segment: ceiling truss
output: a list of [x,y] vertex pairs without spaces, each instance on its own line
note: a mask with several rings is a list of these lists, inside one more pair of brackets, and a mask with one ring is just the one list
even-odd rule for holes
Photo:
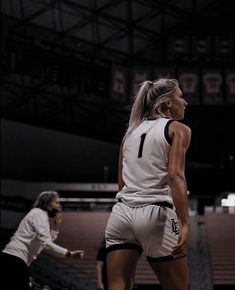
[[[212,43],[218,35],[231,40],[234,50],[234,38],[233,34],[235,5],[231,4],[226,6],[219,0],[215,1],[185,0],[178,1],[174,0],[98,0],[4,0],[1,18],[1,53],[4,60],[1,68],[2,80],[2,116],[8,118],[56,128],[81,134],[90,134],[94,137],[102,138],[111,141],[119,141],[122,134],[124,125],[127,121],[129,99],[123,102],[111,99],[109,88],[111,73],[111,67],[113,63],[131,67],[137,63],[146,64],[167,65],[173,60],[169,49],[171,38],[187,37],[189,44],[189,56],[186,61],[192,61],[193,37],[212,37]],[[212,53],[209,64],[217,64]],[[225,21],[217,21],[218,17],[222,17],[226,15]],[[234,51],[229,60],[234,64]],[[106,136],[113,136],[116,129],[116,136],[111,138]]]

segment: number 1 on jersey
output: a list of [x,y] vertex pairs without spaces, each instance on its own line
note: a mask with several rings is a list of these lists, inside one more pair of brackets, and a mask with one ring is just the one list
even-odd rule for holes
[[138,158],[142,158],[143,147],[146,135],[146,133],[145,133],[141,135],[141,138],[139,147]]

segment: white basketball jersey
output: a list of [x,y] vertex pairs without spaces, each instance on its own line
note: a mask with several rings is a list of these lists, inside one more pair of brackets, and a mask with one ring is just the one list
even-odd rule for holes
[[125,139],[123,146],[123,166],[122,175],[125,185],[116,197],[121,199],[125,203],[132,206],[140,206],[157,202],[166,201],[173,203],[172,200],[170,188],[167,181],[167,177],[168,173],[167,169],[168,165],[168,156],[170,147],[169,140],[167,142],[168,130],[168,124],[170,124],[171,120],[164,118],[160,118],[155,120],[145,120]]

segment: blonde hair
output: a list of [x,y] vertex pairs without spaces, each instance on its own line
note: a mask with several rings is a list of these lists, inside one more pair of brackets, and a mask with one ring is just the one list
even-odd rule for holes
[[140,88],[137,93],[132,107],[129,123],[124,139],[136,128],[138,127],[141,122],[145,119],[156,119],[164,116],[162,109],[162,104],[169,100],[175,90],[179,85],[178,81],[175,79],[163,79],[163,78],[153,82],[151,81],[145,81],[140,84]]

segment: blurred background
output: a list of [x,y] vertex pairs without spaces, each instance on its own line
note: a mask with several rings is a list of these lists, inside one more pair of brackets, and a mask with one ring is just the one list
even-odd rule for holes
[[[32,276],[38,283],[38,287],[49,287],[53,289],[96,289],[95,264],[96,253],[102,241],[106,222],[117,191],[117,169],[119,145],[127,127],[132,100],[139,83],[147,79],[154,80],[160,77],[170,77],[179,79],[185,99],[189,102],[184,122],[192,129],[192,140],[187,156],[186,171],[189,193],[192,234],[189,256],[191,288],[206,290],[234,289],[235,281],[235,159],[235,33],[235,3],[217,0],[49,0],[2,0],[0,29],[1,77],[1,249],[5,244],[21,219],[31,207],[36,196],[43,190],[57,190],[60,194],[64,212],[64,220],[58,241],[61,245],[77,248],[77,244],[86,249],[85,260],[71,263],[44,253],[32,268]],[[161,289],[143,256],[139,264],[136,276],[136,289]]]

